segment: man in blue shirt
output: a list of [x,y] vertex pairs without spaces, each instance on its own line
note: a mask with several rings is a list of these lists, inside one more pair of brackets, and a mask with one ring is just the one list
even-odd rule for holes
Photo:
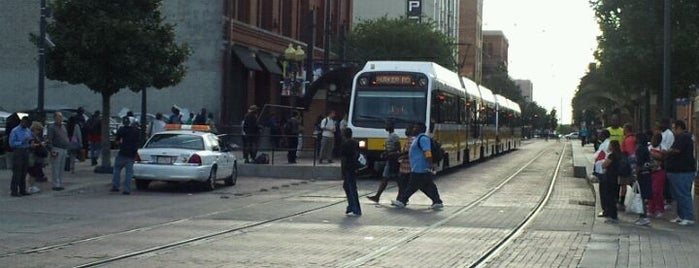
[[26,176],[28,169],[29,155],[31,151],[33,137],[29,128],[30,124],[29,118],[25,116],[21,120],[20,125],[11,130],[9,144],[14,151],[13,156],[13,168],[12,166],[13,173],[11,183],[11,196],[16,197],[20,197],[24,195],[30,195],[26,190]]
[[402,208],[406,206],[410,197],[419,189],[432,200],[431,209],[440,209],[444,206],[437,188],[433,181],[434,175],[434,169],[432,161],[432,156],[430,138],[425,134],[426,126],[421,123],[416,123],[413,128],[417,134],[413,142],[410,147],[409,153],[409,157],[411,168],[411,172],[408,185],[404,192],[399,194],[398,200],[392,200],[392,205]]

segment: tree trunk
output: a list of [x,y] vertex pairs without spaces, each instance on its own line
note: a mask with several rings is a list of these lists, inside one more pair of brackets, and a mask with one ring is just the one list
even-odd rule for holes
[[95,171],[97,173],[112,173],[113,169],[111,165],[111,161],[110,124],[110,100],[111,96],[103,93],[102,96],[102,107],[101,130],[102,144],[101,161],[101,165],[96,168]]

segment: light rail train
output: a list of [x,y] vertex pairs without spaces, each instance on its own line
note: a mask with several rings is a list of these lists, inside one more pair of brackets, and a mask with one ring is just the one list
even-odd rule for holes
[[371,163],[380,160],[379,156],[384,150],[384,143],[387,136],[384,126],[387,119],[395,121],[395,131],[401,138],[401,144],[406,141],[405,128],[414,122],[423,123],[427,126],[427,133],[441,143],[445,153],[444,160],[435,167],[438,171],[482,160],[515,149],[521,145],[521,111],[518,104],[500,95],[495,94],[489,89],[432,62],[402,61],[370,61],[354,76],[348,120],[348,126],[352,128],[355,139],[359,140],[360,148]]

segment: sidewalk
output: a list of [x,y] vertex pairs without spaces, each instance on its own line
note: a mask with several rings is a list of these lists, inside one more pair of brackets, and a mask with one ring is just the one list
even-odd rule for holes
[[[579,267],[697,267],[699,263],[699,257],[697,253],[699,249],[699,229],[698,225],[690,226],[682,226],[668,221],[676,217],[676,207],[671,208],[662,218],[651,218],[651,226],[638,226],[633,223],[638,219],[638,215],[619,211],[619,224],[604,224],[604,218],[594,217],[592,233]],[[584,168],[580,165],[585,165],[586,172],[590,175],[593,161],[592,156],[594,150],[592,144],[582,147],[579,142],[571,142],[573,149],[573,159],[584,157],[587,161],[574,161],[576,168]],[[592,183],[595,192],[596,202],[596,210],[595,215],[601,211],[598,196],[598,183]],[[696,197],[694,201],[695,215],[698,215],[699,201]]]
[[[108,192],[111,182],[112,174],[99,174],[94,172],[95,167],[90,165],[90,160],[82,162],[76,162],[75,167],[73,172],[69,171],[64,171],[64,176],[63,186],[65,189],[61,191],[54,191],[50,188],[54,187],[51,182],[51,167],[47,165],[44,169],[44,173],[49,179],[45,182],[37,182],[36,185],[42,191],[34,195],[43,197],[50,196],[57,196],[78,193],[96,192],[97,191]],[[9,199],[14,200],[18,200],[23,198],[10,197],[10,184],[12,173],[12,169],[0,169],[0,201]]]

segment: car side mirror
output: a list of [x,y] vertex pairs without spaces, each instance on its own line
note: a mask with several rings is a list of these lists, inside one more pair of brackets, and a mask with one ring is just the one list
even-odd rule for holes
[[228,144],[227,146],[230,151],[235,151],[239,149],[240,148],[237,144],[231,143],[232,144]]
[[220,151],[220,147],[218,146],[212,146],[212,151]]

